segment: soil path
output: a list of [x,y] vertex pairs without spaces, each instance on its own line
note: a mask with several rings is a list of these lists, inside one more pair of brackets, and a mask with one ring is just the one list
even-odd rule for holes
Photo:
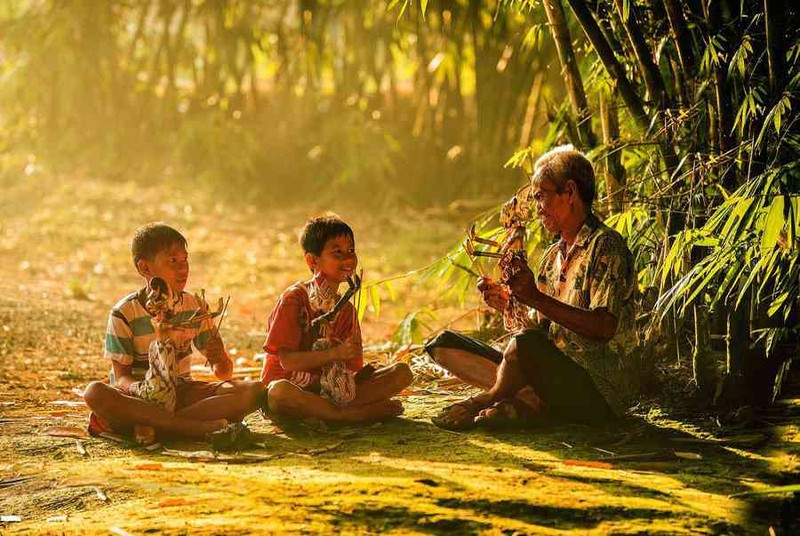
[[[0,410],[0,520],[2,533],[225,534],[290,533],[550,534],[767,534],[771,526],[778,535],[798,531],[798,495],[772,488],[798,483],[800,400],[788,400],[757,419],[761,428],[722,434],[706,421],[689,424],[654,410],[613,431],[577,427],[543,428],[512,432],[447,433],[430,425],[430,417],[442,406],[469,393],[464,389],[426,380],[403,394],[406,411],[402,419],[362,428],[276,425],[257,413],[247,419],[259,442],[244,453],[213,457],[207,444],[173,443],[151,450],[81,436],[88,412],[78,396],[87,383],[107,374],[100,354],[108,306],[138,284],[127,259],[127,236],[138,223],[167,218],[188,231],[194,271],[203,268],[194,285],[238,297],[223,331],[237,363],[238,377],[254,376],[263,318],[279,289],[302,275],[294,260],[294,230],[303,220],[298,214],[273,215],[273,228],[266,235],[257,212],[210,204],[181,191],[170,195],[187,199],[180,204],[159,201],[164,192],[83,180],[79,197],[73,183],[31,181],[5,185],[6,196],[0,202]],[[386,336],[392,317],[382,322],[368,321],[364,329],[374,343]],[[387,261],[384,252],[364,255],[368,265],[408,269],[401,261]],[[387,237],[366,233],[361,243],[376,249]],[[400,301],[395,307],[410,310],[414,301]],[[136,215],[126,212],[136,198]],[[407,258],[400,243],[396,258]],[[198,206],[213,207],[200,216]]]

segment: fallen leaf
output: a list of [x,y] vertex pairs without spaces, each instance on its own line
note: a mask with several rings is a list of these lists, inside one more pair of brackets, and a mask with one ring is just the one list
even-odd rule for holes
[[75,441],[76,445],[76,449],[79,454],[83,456],[87,456],[88,453],[83,445],[80,440],[76,439]]
[[98,487],[93,487],[94,491],[98,499],[104,502],[108,502],[109,500],[106,494]]
[[90,437],[88,433],[84,428],[65,426],[58,426],[54,427],[51,427],[44,430],[43,434],[58,437],[86,438]]
[[562,460],[562,463],[569,466],[587,467],[591,468],[602,469],[609,469],[614,468],[612,464],[605,462],[596,461],[580,460]]
[[18,485],[32,479],[32,476],[25,476],[21,477],[4,479],[0,479],[0,489],[13,486]]
[[677,458],[691,460],[700,460],[704,457],[700,454],[692,452],[688,452],[674,451],[674,454]]
[[75,401],[59,400],[49,402],[52,405],[60,406],[75,407],[85,407],[86,405],[84,401]]
[[134,469],[139,470],[145,470],[158,471],[164,469],[163,464],[159,463],[144,463],[146,464],[141,464],[134,467]]
[[344,443],[342,440],[332,444],[328,446],[314,449],[309,449],[303,452],[299,454],[316,455],[332,451],[340,447]]
[[168,499],[159,503],[157,507],[165,507],[185,505],[188,504],[187,500],[183,498],[176,498],[174,499]]

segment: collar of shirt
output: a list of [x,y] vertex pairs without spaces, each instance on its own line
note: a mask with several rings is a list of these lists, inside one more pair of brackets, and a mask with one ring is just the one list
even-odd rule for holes
[[558,253],[556,259],[556,263],[559,273],[559,282],[566,282],[566,271],[577,247],[584,248],[587,244],[591,235],[600,223],[598,218],[591,212],[577,234],[572,245],[568,248],[565,240],[561,238],[558,243]]

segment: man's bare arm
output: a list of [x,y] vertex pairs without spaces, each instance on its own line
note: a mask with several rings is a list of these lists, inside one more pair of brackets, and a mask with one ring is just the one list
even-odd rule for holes
[[524,304],[534,308],[542,315],[554,322],[582,336],[604,342],[608,342],[615,334],[618,321],[616,317],[605,309],[588,310],[566,304],[540,291],[535,284],[535,275],[528,269],[524,269],[511,278],[509,284],[512,294]]

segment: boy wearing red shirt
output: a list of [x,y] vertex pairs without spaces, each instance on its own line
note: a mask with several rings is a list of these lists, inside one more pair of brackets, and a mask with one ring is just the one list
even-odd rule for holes
[[300,241],[312,278],[307,281],[296,283],[283,292],[269,317],[264,348],[267,354],[260,380],[268,387],[268,407],[271,412],[286,416],[306,418],[310,417],[334,421],[373,421],[396,416],[402,412],[402,404],[391,398],[410,384],[413,379],[410,369],[405,363],[398,363],[376,370],[370,375],[357,373],[363,368],[361,333],[355,308],[348,301],[329,321],[311,325],[314,319],[330,311],[339,299],[338,286],[353,278],[358,262],[352,229],[336,216],[329,215],[310,219],[305,225]]

